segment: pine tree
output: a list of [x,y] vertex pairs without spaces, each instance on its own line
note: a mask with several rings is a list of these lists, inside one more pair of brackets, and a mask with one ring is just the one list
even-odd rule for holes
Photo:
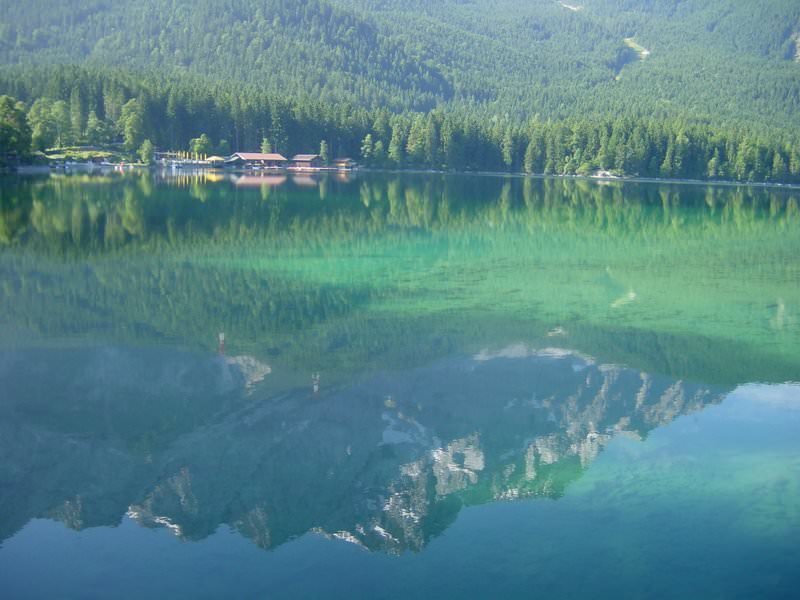
[[382,140],[375,141],[372,159],[372,163],[376,165],[383,165],[386,158],[384,148],[384,144]]
[[374,149],[372,134],[367,134],[363,139],[361,145],[360,151],[360,155],[366,164],[368,164],[372,161]]
[[327,141],[323,140],[320,143],[320,149],[319,153],[321,161],[326,166],[329,162],[329,153]]
[[672,177],[675,171],[674,164],[674,147],[671,141],[668,144],[662,163],[661,162],[659,173],[661,177],[666,178]]
[[795,145],[791,150],[789,166],[789,170],[791,175],[796,178],[800,178],[800,145]]
[[166,114],[168,123],[169,139],[169,147],[173,149],[176,145],[176,136],[177,124],[179,120],[179,112],[180,108],[177,96],[173,90],[170,90],[167,100],[166,109]]
[[423,163],[425,156],[425,125],[421,115],[417,115],[414,119],[408,135],[406,146],[406,152],[408,159],[412,164],[419,165]]
[[744,181],[750,179],[752,175],[750,161],[750,148],[747,142],[745,141],[738,146],[734,167],[735,178],[741,181]]
[[89,145],[96,145],[108,141],[103,138],[103,126],[95,111],[91,110],[88,116],[86,127],[86,140]]
[[73,86],[70,96],[70,120],[72,139],[77,142],[83,137],[85,127],[84,120],[84,108],[79,86]]
[[686,169],[689,165],[689,142],[688,138],[682,129],[675,138],[674,147],[674,151],[672,171],[673,176],[678,177],[684,177],[688,175]]
[[121,111],[120,122],[122,126],[123,139],[126,150],[133,151],[139,146],[143,138],[144,114],[142,105],[139,100],[134,98],[130,100],[123,106]]
[[503,163],[508,171],[512,168],[514,160],[513,151],[514,153],[514,141],[511,126],[507,126],[501,144],[501,151]]
[[528,144],[524,156],[524,162],[523,166],[525,173],[532,174],[535,172],[535,168],[537,159],[537,151],[535,139],[531,139]]
[[429,114],[426,122],[424,134],[424,161],[427,166],[437,168],[441,166],[441,161],[439,149],[439,131],[435,120],[433,114]]
[[719,150],[717,149],[714,153],[713,157],[709,161],[707,167],[707,176],[712,179],[718,177],[719,171],[719,165],[720,161]]
[[776,151],[774,154],[771,177],[775,181],[780,181],[784,180],[787,174],[786,162],[785,161],[779,152]]
[[283,152],[287,152],[288,142],[284,125],[283,111],[275,105],[271,110],[271,115],[270,138],[272,142],[273,151],[278,153]]
[[392,134],[388,149],[388,158],[394,165],[399,166],[403,164],[403,138],[404,138],[400,124],[398,123],[392,126]]

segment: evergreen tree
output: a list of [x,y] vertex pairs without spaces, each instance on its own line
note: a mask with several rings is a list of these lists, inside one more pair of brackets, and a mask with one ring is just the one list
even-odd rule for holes
[[743,181],[751,179],[752,175],[750,159],[750,148],[749,143],[745,142],[740,144],[737,150],[736,159],[734,165],[734,171],[736,179]]
[[432,113],[427,116],[424,134],[424,163],[428,166],[437,168],[441,166],[441,161],[439,147],[439,133],[437,124]]
[[672,177],[675,171],[674,162],[674,147],[671,141],[669,143],[665,155],[660,167],[660,176],[666,178]]
[[177,126],[180,121],[179,113],[180,109],[179,101],[175,92],[171,89],[167,97],[166,110],[166,114],[168,126],[169,138],[169,148],[176,148],[176,138]]
[[125,103],[122,107],[120,117],[120,121],[125,149],[129,151],[135,150],[141,143],[143,139],[144,117],[144,112],[142,104],[139,100],[134,98]]
[[789,170],[791,175],[796,179],[800,178],[800,145],[796,145],[791,148],[790,157]]
[[772,167],[771,178],[775,181],[780,181],[784,180],[787,174],[787,169],[785,161],[779,152],[775,152],[774,155]]
[[514,149],[514,143],[512,130],[510,126],[507,126],[501,144],[502,161],[506,168],[507,169],[511,169],[513,165],[514,159],[513,153]]
[[529,174],[533,174],[535,171],[535,167],[537,158],[536,145],[535,141],[533,139],[528,142],[524,156],[523,163],[523,168],[525,173]]
[[457,126],[452,117],[446,117],[442,124],[440,132],[441,144],[444,166],[451,169],[464,167],[463,160],[463,146]]
[[320,149],[319,153],[322,163],[326,165],[329,163],[329,153],[327,141],[323,140],[320,143]]
[[364,136],[362,141],[360,151],[360,155],[366,164],[368,164],[372,161],[374,149],[372,134],[368,134]]
[[96,112],[93,109],[88,116],[86,126],[86,140],[89,145],[96,145],[108,141],[104,135],[104,128],[102,122],[97,116]]
[[394,165],[399,166],[403,164],[404,157],[403,155],[404,137],[401,125],[398,123],[392,126],[392,131],[391,138],[388,149],[388,158]]
[[83,136],[85,127],[84,118],[84,107],[80,89],[77,85],[72,88],[69,105],[70,109],[70,117],[71,133],[72,139],[76,142],[80,140]]
[[422,115],[416,115],[412,123],[408,136],[406,146],[406,154],[409,161],[415,165],[421,165],[425,157],[425,124]]
[[283,109],[276,104],[271,107],[271,116],[270,137],[273,147],[273,151],[277,153],[288,152],[288,140],[284,124]]
[[384,150],[384,146],[383,141],[379,140],[375,142],[372,157],[372,163],[379,166],[383,165],[386,159],[386,154]]
[[720,160],[719,151],[715,150],[713,157],[709,161],[707,167],[707,176],[712,179],[718,177]]

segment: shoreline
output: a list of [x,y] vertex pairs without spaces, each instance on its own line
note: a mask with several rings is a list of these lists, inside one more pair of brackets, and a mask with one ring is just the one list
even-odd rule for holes
[[375,173],[392,173],[431,174],[475,176],[506,177],[540,179],[569,179],[596,182],[600,184],[619,183],[652,183],[686,185],[696,185],[738,187],[742,186],[749,187],[774,188],[788,190],[800,190],[800,183],[760,182],[742,182],[734,180],[673,179],[669,178],[638,177],[634,176],[602,177],[577,175],[539,174],[529,174],[518,172],[484,171],[455,171],[428,169],[379,169],[362,167],[357,171]]
[[[313,175],[319,173],[356,173],[427,174],[490,177],[526,179],[569,179],[596,182],[605,185],[612,183],[644,183],[680,185],[766,188],[764,189],[800,190],[800,183],[762,182],[744,182],[733,180],[710,180],[679,178],[681,179],[630,176],[607,177],[579,175],[537,174],[528,174],[520,172],[443,170],[439,169],[395,169],[360,167],[349,171],[339,171],[328,168],[301,170],[280,170],[290,174]],[[22,165],[13,169],[0,169],[0,175],[40,175],[58,173],[65,173],[43,165]],[[85,173],[111,171],[119,172],[119,168],[106,166],[94,168],[85,168],[81,165],[77,165],[66,173]],[[250,173],[250,171],[237,169],[226,169],[198,167],[181,170],[186,173],[211,171],[227,173]],[[128,164],[124,166],[125,171],[154,170],[161,168],[157,165]]]

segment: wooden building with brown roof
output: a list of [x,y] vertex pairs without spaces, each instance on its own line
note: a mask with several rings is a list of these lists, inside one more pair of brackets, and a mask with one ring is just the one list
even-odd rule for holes
[[288,160],[280,154],[275,153],[236,152],[225,160],[225,166],[244,168],[283,168],[287,166]]
[[292,159],[291,164],[291,168],[301,170],[311,170],[318,169],[324,166],[321,156],[314,154],[297,154]]
[[335,169],[343,171],[347,171],[355,169],[357,167],[357,163],[353,159],[344,157],[346,158],[340,158],[334,159],[332,165]]

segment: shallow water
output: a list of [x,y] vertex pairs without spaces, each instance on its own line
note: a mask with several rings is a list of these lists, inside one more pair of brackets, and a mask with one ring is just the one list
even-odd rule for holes
[[6,597],[414,597],[781,598],[794,596],[800,573],[800,195],[788,190],[461,176],[361,174],[347,177],[297,178],[155,173],[6,178],[0,181],[0,582]]

